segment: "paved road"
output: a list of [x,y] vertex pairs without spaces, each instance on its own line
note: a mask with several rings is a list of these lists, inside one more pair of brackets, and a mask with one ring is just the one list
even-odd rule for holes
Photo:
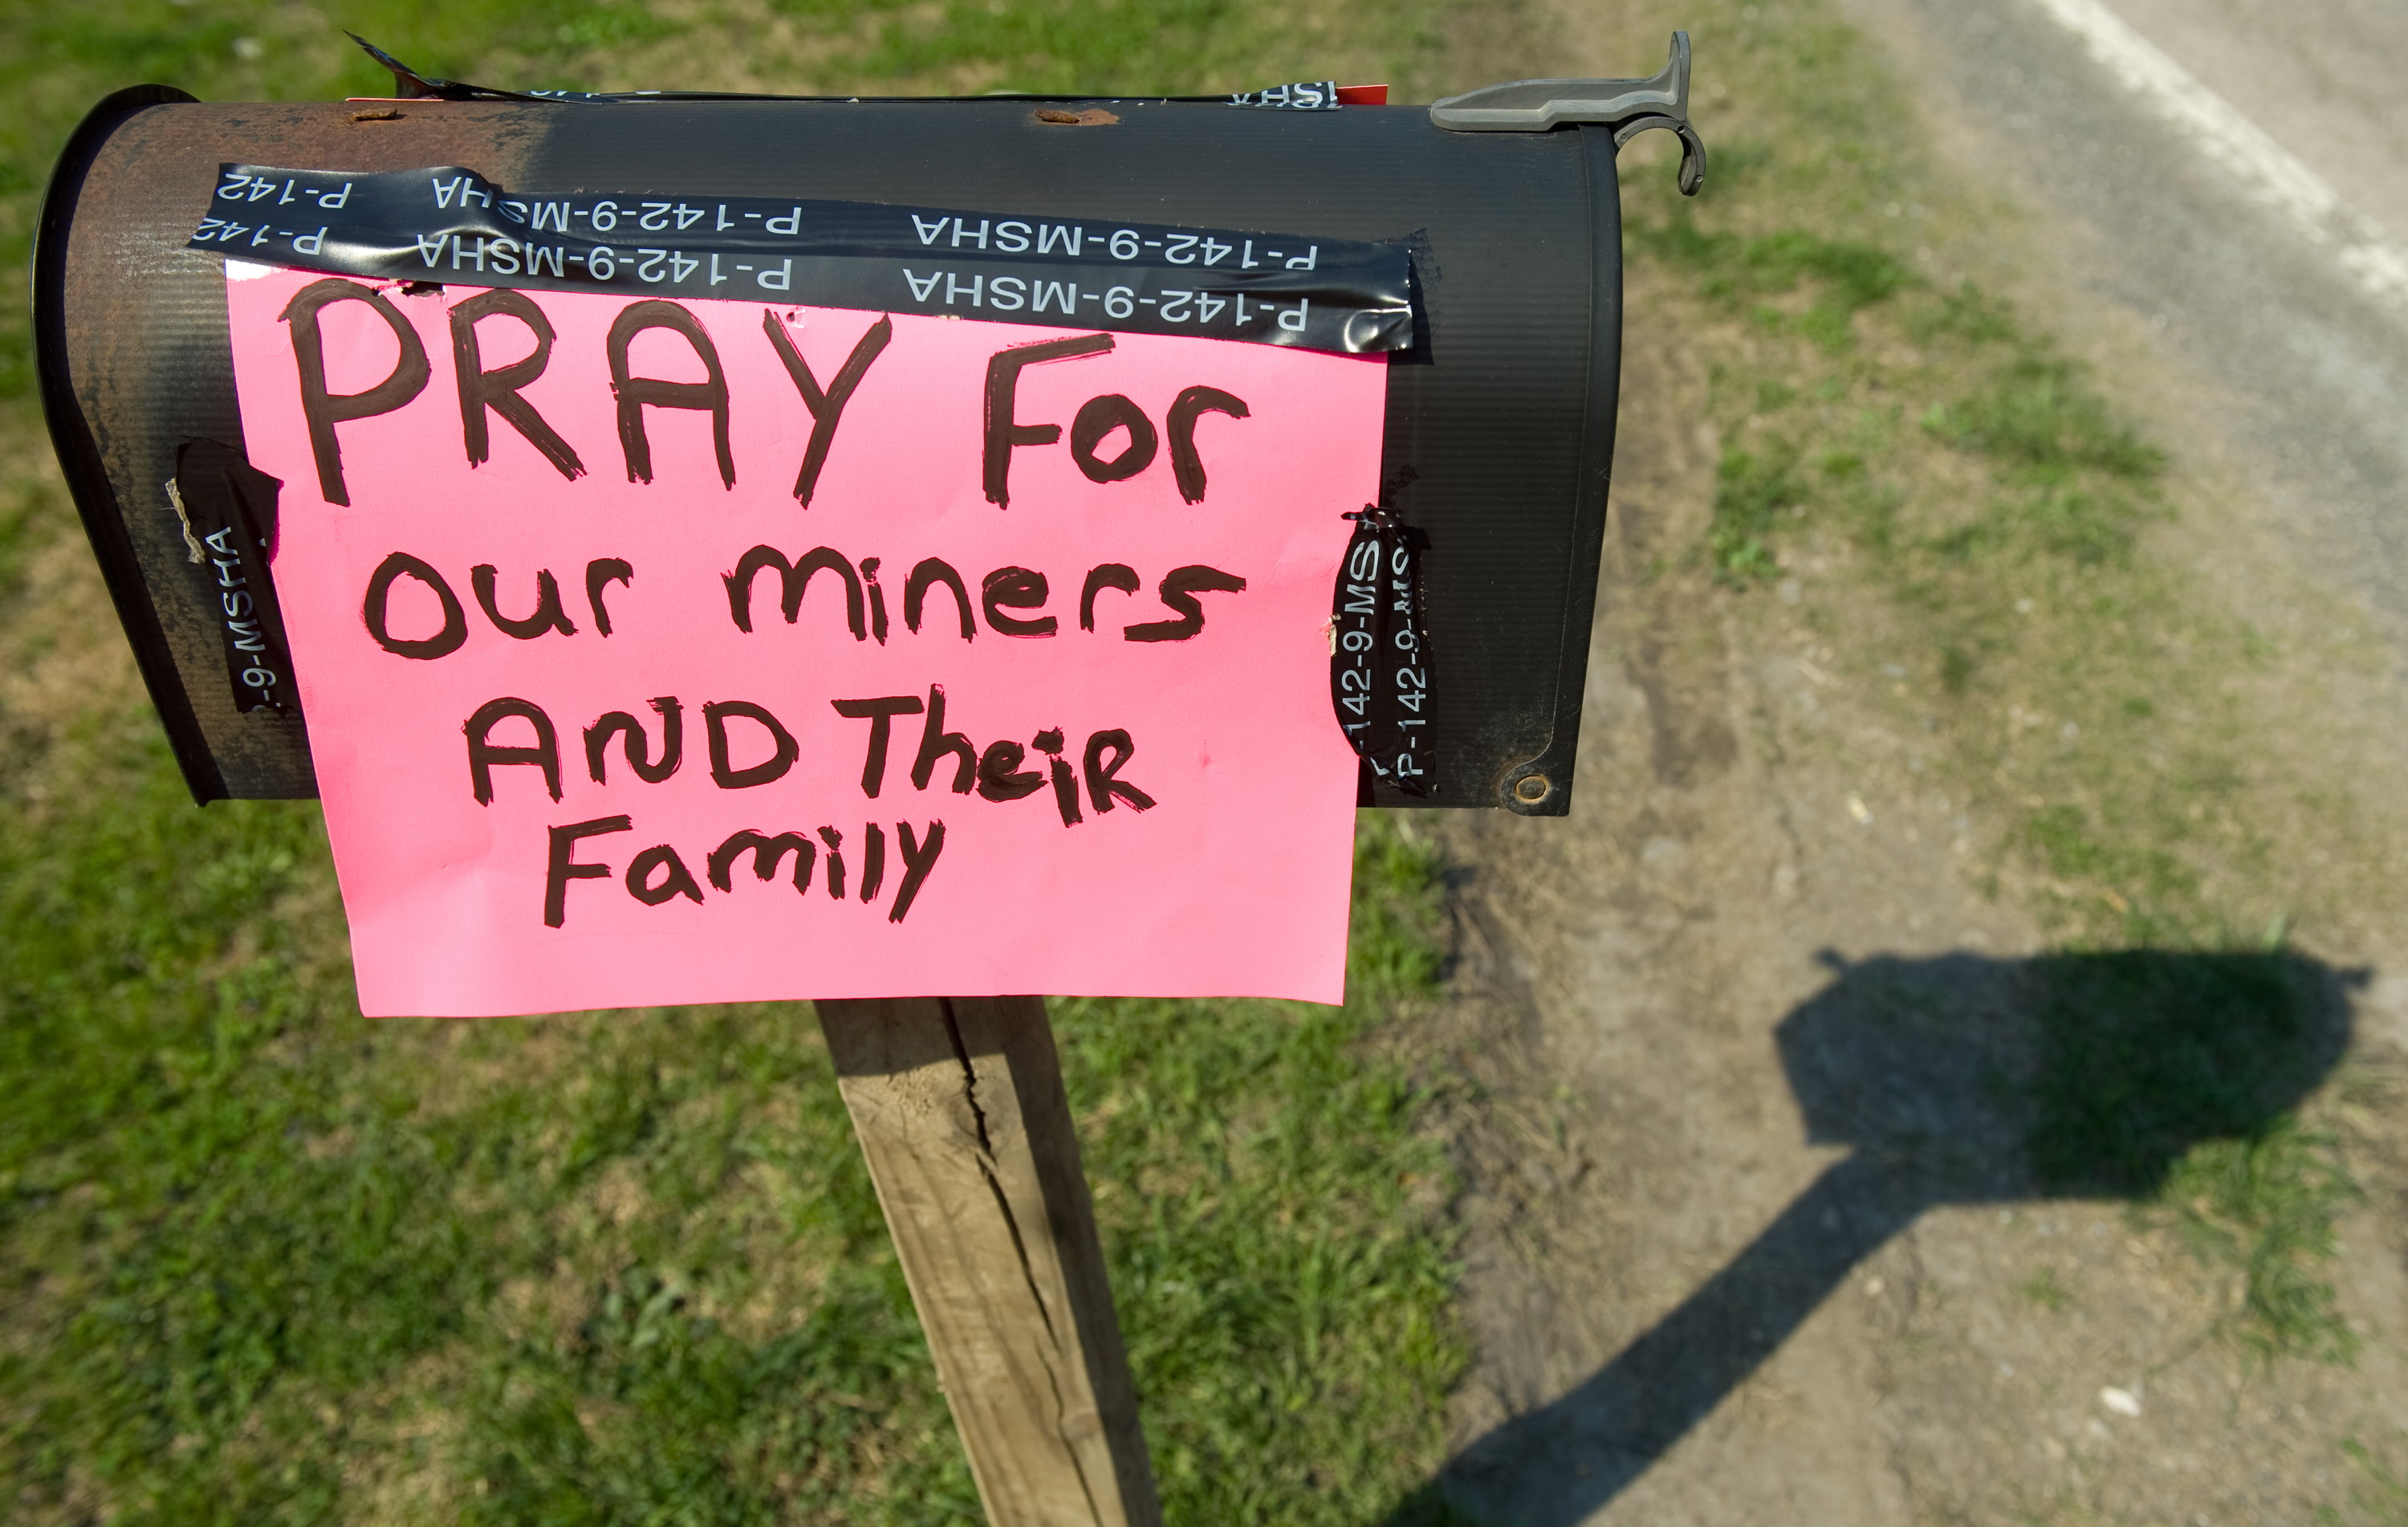
[[2402,71],[2408,68],[2408,5],[2384,0],[2108,0],[2114,11],[2139,33],[2333,184],[2347,201],[2386,229],[2395,241],[2408,240],[2408,91],[2402,91]]
[[2392,639],[2395,670],[2408,670],[2408,4],[2375,0],[1843,0],[1860,24],[1888,39],[1934,122],[1978,171],[2035,207],[2040,243],[2065,268],[2033,275],[2061,281],[2150,324],[2170,374],[2198,382],[2181,391],[2184,422],[2264,498],[2310,569],[2364,598]]

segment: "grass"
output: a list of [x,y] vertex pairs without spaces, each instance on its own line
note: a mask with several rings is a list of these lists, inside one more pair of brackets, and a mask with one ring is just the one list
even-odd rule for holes
[[[797,1006],[699,1008],[468,1024],[358,1017],[318,812],[306,802],[192,807],[138,698],[33,418],[23,318],[0,316],[0,1479],[11,1521],[241,1523],[400,1520],[509,1523],[972,1522],[979,1508],[815,1028]],[[1442,1457],[1442,1401],[1465,1358],[1452,1318],[1448,1169],[1398,1021],[1432,990],[1439,888],[1427,854],[1369,822],[1358,851],[1349,1005],[1082,1001],[1055,1004],[1056,1030],[1169,1520],[1377,1521]],[[342,20],[428,72],[513,85],[724,85],[758,89],[1219,89],[1334,73],[1406,79],[1440,60],[1445,25],[1435,6],[1396,11],[1371,47],[1328,44],[1339,22],[1243,0],[1105,9],[1031,0],[944,7],[724,4],[672,19],[640,5],[526,0],[506,7],[367,0]],[[327,23],[291,7],[109,0],[0,11],[0,267],[20,274],[49,157],[91,100],[144,78],[229,99],[375,93],[385,81]]]
[[2226,1271],[2232,1300],[2221,1326],[2252,1356],[2262,1361],[2297,1356],[2342,1363],[2353,1362],[2364,1345],[2340,1312],[2335,1289],[2324,1271],[2338,1256],[2337,1218],[2365,1196],[2352,1179],[2334,1137],[2286,1114],[2249,1136],[2207,1142],[2188,1151],[2171,1171],[2147,1217],[2171,1224],[2203,1264]]
[[2313,1087],[2334,1055],[2316,1046],[2334,998],[2307,988],[2307,962],[2251,935],[2318,900],[2312,865],[2365,855],[2298,748],[2270,739],[2243,695],[2278,655],[2263,636],[2212,607],[2166,536],[2185,502],[2165,454],[2120,412],[2101,381],[2011,304],[1946,271],[1948,244],[1987,238],[1989,211],[1952,198],[1897,131],[1909,108],[1828,7],[1706,4],[1682,9],[1728,97],[1698,111],[1716,155],[1705,195],[1684,203],[1652,168],[1627,181],[1631,255],[1709,372],[1708,415],[1722,441],[1710,513],[1694,549],[1756,645],[1806,644],[1821,666],[1855,681],[1929,773],[1901,788],[1941,787],[1990,834],[1971,846],[1978,879],[2037,914],[2068,959],[2035,961],[2032,999],[2042,1035],[2028,1151],[2048,1190],[2125,1196],[2180,1234],[2235,1291],[2229,1333],[2253,1352],[2346,1358],[2355,1347],[2329,1279],[2337,1218],[2357,1192],[2333,1133],[2314,1124]]
[[[0,857],[7,924],[62,935],[17,942],[0,977],[0,1070],[12,1098],[0,1147],[0,1271],[11,1332],[0,1360],[0,1462],[22,1520],[312,1521],[377,1513],[500,1522],[977,1520],[976,1505],[815,1029],[796,1007],[695,1009],[480,1024],[365,1021],[347,1012],[340,962],[316,963],[280,929],[324,866],[317,825],[306,808],[192,809],[149,746],[149,797],[66,813]],[[1352,1005],[1068,1001],[1055,1016],[1163,1488],[1174,1520],[1373,1520],[1438,1461],[1440,1402],[1462,1361],[1452,1325],[1443,1155],[1417,1126],[1427,1100],[1370,1042],[1432,979],[1432,863],[1390,833],[1368,828],[1360,853]]]
[[2343,1450],[2359,1474],[2351,1492],[2351,1504],[2356,1509],[2348,1519],[2329,1507],[2319,1512],[2319,1520],[2336,1522],[2350,1520],[2377,1523],[2396,1523],[2408,1520],[2408,1468],[2393,1462],[2357,1438],[2344,1442]]
[[1778,570],[1778,560],[1771,548],[1781,512],[1803,508],[1807,489],[1797,469],[1796,452],[1783,444],[1763,452],[1731,451],[1718,461],[1712,521],[1705,544],[1720,583],[1739,589],[1769,579]]
[[2043,1268],[2016,1286],[2015,1292],[2035,1306],[2054,1314],[2062,1312],[2072,1305],[2074,1296],[2060,1283],[2055,1269]]

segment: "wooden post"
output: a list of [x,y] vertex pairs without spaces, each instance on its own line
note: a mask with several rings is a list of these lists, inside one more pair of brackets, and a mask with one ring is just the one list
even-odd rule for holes
[[1041,997],[821,1001],[816,1006],[843,1092],[992,1527],[1159,1527],[1160,1512],[1046,1009]]

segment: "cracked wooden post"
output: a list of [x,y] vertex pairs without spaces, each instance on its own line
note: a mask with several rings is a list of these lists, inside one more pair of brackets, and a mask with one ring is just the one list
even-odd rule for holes
[[816,1006],[843,1092],[992,1527],[1158,1527],[1161,1520],[1129,1375],[1043,998],[990,997],[821,1001]]

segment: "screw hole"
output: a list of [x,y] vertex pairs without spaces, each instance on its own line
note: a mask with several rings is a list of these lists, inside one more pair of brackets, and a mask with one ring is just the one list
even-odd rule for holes
[[1526,804],[1535,804],[1544,800],[1551,792],[1552,786],[1547,777],[1541,774],[1529,774],[1516,781],[1513,786],[1513,793],[1517,800]]

